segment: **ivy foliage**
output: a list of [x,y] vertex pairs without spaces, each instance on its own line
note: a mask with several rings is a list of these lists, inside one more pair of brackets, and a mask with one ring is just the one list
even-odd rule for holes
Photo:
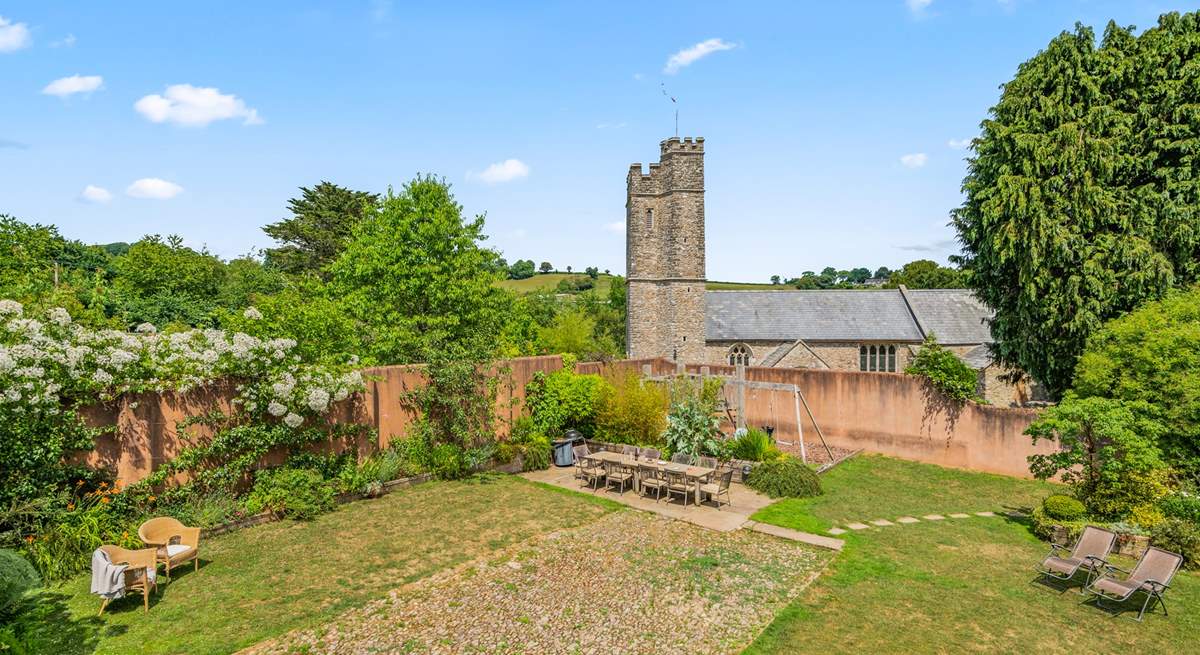
[[1161,15],[1157,26],[1136,36],[1133,28],[1109,23],[1098,45],[1093,30],[1082,25],[1053,39],[1041,52],[1021,65],[984,121],[963,184],[966,200],[951,216],[965,253],[956,261],[971,272],[972,286],[995,311],[992,329],[998,362],[1027,371],[1057,398],[1069,387],[1077,359],[1091,336],[1107,320],[1131,310],[1142,301],[1162,297],[1170,288],[1194,283],[1200,275],[1200,133],[1196,109],[1200,96],[1193,67],[1200,52],[1200,13]]
[[1077,367],[1074,390],[1080,397],[1096,396],[1143,402],[1151,417],[1166,427],[1157,443],[1172,466],[1200,483],[1200,285],[1185,291],[1174,292],[1161,301],[1148,302],[1129,314],[1108,322],[1091,340]]
[[917,354],[905,369],[905,373],[924,377],[931,385],[952,399],[962,402],[979,399],[976,393],[977,387],[977,373],[956,355],[939,344],[935,335],[931,333],[927,336]]
[[1029,456],[1030,471],[1040,480],[1057,476],[1074,488],[1074,494],[1087,508],[1089,515],[1117,521],[1140,511],[1145,512],[1168,493],[1168,467],[1155,443],[1164,428],[1146,417],[1147,409],[1143,404],[1103,398],[1079,398],[1069,393],[1061,403],[1046,410],[1026,431],[1035,441],[1048,440],[1056,443],[1058,448],[1055,453]]

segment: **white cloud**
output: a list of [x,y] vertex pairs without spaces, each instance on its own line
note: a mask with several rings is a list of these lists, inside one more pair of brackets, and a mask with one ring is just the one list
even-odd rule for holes
[[607,231],[619,234],[626,234],[626,223],[623,221],[616,221],[614,222],[603,224],[603,228]]
[[69,34],[63,38],[50,43],[51,48],[67,47],[67,48],[75,46],[76,38],[73,34]]
[[0,15],[0,53],[14,52],[21,49],[28,47],[32,44],[32,36],[26,23],[14,23],[10,20]]
[[77,93],[90,93],[99,89],[103,88],[103,77],[98,75],[84,76],[75,75],[58,79],[51,82],[42,90],[43,94],[52,95],[64,98]]
[[899,159],[900,163],[905,167],[913,169],[922,167],[927,163],[928,157],[926,153],[911,153],[903,155]]
[[972,139],[968,138],[962,139],[951,139],[947,141],[947,146],[953,149],[959,150],[967,148],[971,143]]
[[112,194],[105,188],[89,184],[81,192],[79,196],[80,200],[91,203],[100,204],[109,202],[112,198]]
[[906,0],[906,4],[909,10],[914,13],[920,13],[931,5],[933,0]]
[[126,195],[137,198],[154,199],[170,199],[182,192],[183,188],[177,184],[158,178],[144,178],[134,181],[125,191]]
[[169,122],[191,127],[202,127],[214,121],[241,118],[244,125],[255,125],[263,123],[256,110],[247,106],[243,100],[232,94],[223,94],[215,87],[196,87],[189,84],[177,84],[166,87],[165,95],[152,94],[139,99],[134,106],[136,111],[152,122],[158,123]]
[[681,50],[670,56],[663,70],[664,73],[673,75],[683,68],[706,56],[716,52],[734,49],[737,45],[724,41],[719,38],[712,38]]
[[495,184],[508,182],[529,176],[530,170],[529,166],[517,159],[507,159],[502,162],[492,163],[482,173],[476,174],[467,172],[467,179],[478,179],[487,184]]
[[951,238],[947,239],[936,240],[926,243],[895,246],[897,249],[915,252],[944,252],[955,247],[958,243],[956,239]]

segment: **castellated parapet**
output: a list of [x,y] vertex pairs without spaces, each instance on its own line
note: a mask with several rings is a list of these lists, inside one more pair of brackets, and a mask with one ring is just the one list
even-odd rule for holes
[[704,138],[673,137],[661,142],[660,162],[650,164],[647,173],[639,163],[631,165],[627,178],[627,262],[628,288],[627,350],[630,357],[665,357],[688,363],[702,362],[704,355],[705,268],[704,241]]

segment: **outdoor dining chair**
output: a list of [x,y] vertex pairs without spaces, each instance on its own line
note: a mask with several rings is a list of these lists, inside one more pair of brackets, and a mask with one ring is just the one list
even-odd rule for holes
[[639,482],[638,489],[640,494],[644,496],[650,491],[654,491],[656,498],[656,502],[661,500],[661,495],[667,486],[667,482],[662,470],[657,466],[641,464],[638,470]]
[[716,470],[719,466],[718,462],[715,458],[706,456],[704,457],[700,457],[698,461],[698,465],[702,467]]
[[590,454],[590,450],[586,444],[572,446],[572,450],[575,470],[575,477],[580,479],[585,478],[584,469],[591,465],[587,460]]
[[690,454],[679,452],[681,453],[674,453],[671,458],[671,463],[690,465],[692,462],[692,458]]
[[1050,552],[1037,567],[1037,571],[1044,576],[1065,582],[1074,577],[1082,567],[1088,571],[1088,584],[1092,581],[1092,576],[1098,573],[1115,544],[1116,536],[1114,532],[1093,526],[1086,526],[1072,550],[1068,551],[1065,545],[1053,543]]
[[[148,613],[150,592],[157,587],[154,572],[157,567],[155,549],[151,548],[136,550],[128,550],[115,545],[102,545],[98,548],[104,551],[108,556],[110,562],[115,565],[125,564],[127,567],[124,573],[124,587],[126,591],[142,591],[144,611]],[[104,598],[101,605],[98,615],[102,613],[109,602],[109,598]]]
[[[586,450],[586,446],[575,446],[573,449],[576,459],[575,458],[577,476],[582,480],[584,484],[592,486],[594,490],[598,489],[599,483],[607,476],[604,467],[589,459]],[[584,452],[580,454],[577,449],[583,448]]]
[[[1142,555],[1132,571],[1121,569],[1106,562],[1102,563],[1104,572],[1085,588],[1093,594],[1097,605],[1103,608],[1102,599],[1119,603],[1127,600],[1140,591],[1145,594],[1145,600],[1135,620],[1141,621],[1147,609],[1152,611],[1156,602],[1162,606],[1164,615],[1168,614],[1163,596],[1182,563],[1183,559],[1181,555],[1150,546]],[[1116,577],[1117,572],[1128,574],[1123,581]]]
[[625,464],[614,462],[609,462],[606,473],[606,489],[616,483],[620,493],[624,493],[626,485],[632,486],[635,478],[635,472],[633,467]]
[[733,474],[733,469],[729,469],[717,475],[714,481],[700,485],[700,492],[707,495],[716,502],[719,511],[721,504],[720,498],[723,494],[726,498],[726,504],[731,504],[730,486]]
[[198,549],[201,529],[197,527],[188,527],[172,517],[156,517],[142,523],[138,530],[139,538],[147,545],[157,549],[157,561],[165,565],[168,582],[170,581],[172,568],[189,561],[194,562],[194,570],[198,571],[199,565]]
[[662,456],[661,451],[655,448],[642,448],[640,451],[640,455],[642,459],[650,461],[661,460]]
[[638,456],[639,450],[636,446],[630,445],[623,445],[621,451],[623,455],[633,457],[635,460]]
[[681,472],[670,471],[665,471],[666,486],[668,493],[668,501],[673,496],[677,495],[681,496],[683,504],[686,508],[689,499],[692,495],[694,488],[685,474]]

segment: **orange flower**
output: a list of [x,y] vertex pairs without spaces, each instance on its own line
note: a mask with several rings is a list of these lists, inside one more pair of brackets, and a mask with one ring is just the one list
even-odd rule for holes
[[103,489],[107,487],[107,482],[103,481],[101,481],[99,485],[99,488]]
[[28,543],[32,543],[34,540],[35,539],[33,535],[30,535],[26,537],[26,542]]
[[152,495],[148,497],[148,501],[150,502],[154,502],[156,500],[156,496]]
[[72,502],[67,505],[67,510],[69,511],[73,511],[75,507],[75,504]]
[[106,497],[105,497],[101,499],[102,504],[103,503],[107,503],[106,504],[110,502],[110,498]]
[[77,487],[82,486],[84,483],[85,482],[81,479],[77,481],[76,486]]
[[128,540],[129,536],[129,534],[127,530],[123,532],[122,536],[122,540]]

